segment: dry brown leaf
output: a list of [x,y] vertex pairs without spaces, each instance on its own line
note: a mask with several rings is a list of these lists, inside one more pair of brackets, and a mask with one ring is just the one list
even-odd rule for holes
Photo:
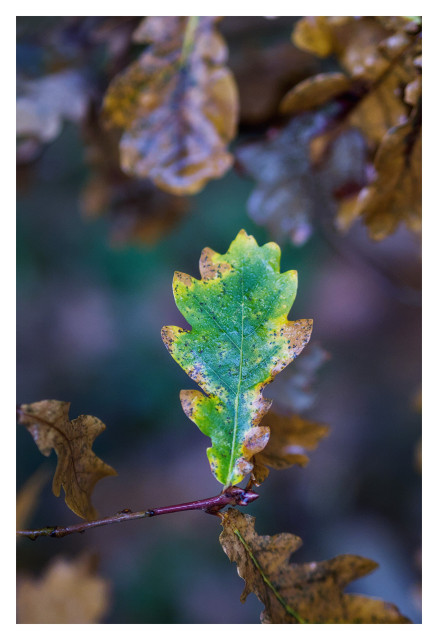
[[344,73],[336,72],[318,74],[310,77],[296,85],[283,99],[280,106],[281,111],[290,114],[316,108],[322,105],[333,98],[338,96],[350,89],[352,82]]
[[96,456],[92,450],[92,446],[96,437],[105,430],[105,426],[98,418],[87,415],[82,415],[70,422],[68,414],[70,403],[53,400],[44,400],[33,404],[21,405],[18,410],[19,422],[25,426],[31,434],[40,451],[47,457],[54,448],[58,458],[58,462],[52,485],[53,492],[58,498],[62,486],[65,493],[65,501],[68,507],[76,514],[82,518],[92,520],[98,515],[91,502],[91,494],[96,483],[105,476],[117,475],[116,471]]
[[241,597],[242,603],[252,591],[265,606],[260,619],[264,623],[287,624],[305,623],[348,624],[354,623],[373,624],[390,623],[394,624],[409,623],[409,619],[401,615],[397,607],[384,601],[363,596],[344,593],[344,589],[350,582],[368,574],[378,566],[375,562],[355,555],[341,555],[327,561],[301,564],[291,564],[288,559],[302,544],[301,539],[293,534],[283,533],[272,536],[258,536],[254,528],[255,518],[230,508],[222,518],[223,530],[219,540],[230,560],[237,563],[238,573],[245,581],[245,587]]
[[17,623],[22,624],[91,624],[100,622],[108,610],[110,589],[109,582],[96,574],[94,559],[87,556],[82,556],[71,561],[61,557],[54,559],[40,578],[21,577],[18,581],[17,588]]
[[40,467],[35,471],[25,483],[17,495],[16,506],[16,530],[24,529],[31,518],[37,506],[38,499],[42,489],[49,476],[48,470]]
[[421,126],[417,127],[411,120],[406,123],[390,129],[382,141],[376,155],[375,162],[376,178],[370,185],[362,190],[359,195],[355,212],[356,216],[362,215],[367,225],[370,234],[374,239],[379,240],[392,233],[399,224],[403,221],[412,231],[421,232],[421,175],[422,163]]
[[296,464],[304,468],[310,460],[305,452],[316,448],[320,439],[328,434],[329,428],[325,425],[302,418],[298,415],[286,416],[280,415],[271,411],[264,417],[264,423],[270,427],[270,438],[264,450],[253,457],[254,467],[251,475],[255,484],[259,485],[265,480],[269,473],[268,467],[275,469],[284,469]]
[[135,41],[151,43],[145,52],[111,83],[104,100],[104,117],[107,124],[124,129],[120,144],[121,164],[124,171],[142,178],[149,177],[158,187],[177,195],[192,194],[200,191],[209,179],[222,176],[232,164],[232,157],[226,147],[236,133],[238,103],[236,86],[232,75],[225,65],[227,54],[225,42],[215,28],[216,17],[147,17],[134,34]]
[[337,25],[341,25],[349,21],[349,17],[341,16],[334,17],[318,16],[307,16],[299,20],[295,26],[292,36],[292,41],[297,47],[315,54],[320,57],[326,57],[334,52],[335,40],[332,33],[332,29]]

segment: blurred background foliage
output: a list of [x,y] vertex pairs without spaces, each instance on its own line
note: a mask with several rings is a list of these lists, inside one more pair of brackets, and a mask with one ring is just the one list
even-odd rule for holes
[[[120,474],[97,484],[94,501],[103,516],[122,509],[160,506],[213,495],[219,490],[205,457],[206,439],[182,413],[178,393],[193,384],[167,354],[160,337],[161,326],[183,322],[174,304],[171,285],[175,269],[197,276],[200,251],[207,245],[223,254],[241,227],[262,243],[274,239],[282,245],[282,270],[297,269],[300,283],[291,318],[314,318],[313,338],[301,357],[271,385],[278,407],[330,425],[330,433],[311,454],[308,467],[271,472],[250,512],[257,517],[258,534],[291,531],[305,540],[293,561],[323,560],[341,553],[356,553],[380,562],[380,570],[355,584],[353,590],[393,602],[416,623],[420,619],[421,477],[419,468],[421,360],[421,250],[417,210],[411,212],[409,230],[404,210],[387,233],[368,232],[362,214],[335,221],[341,204],[375,185],[379,140],[371,142],[356,123],[337,129],[344,118],[345,92],[316,107],[310,103],[293,115],[279,112],[285,94],[318,74],[348,72],[356,83],[360,73],[345,63],[348,33],[376,32],[375,18],[343,24],[343,33],[323,57],[290,42],[298,18],[226,17],[216,25],[229,47],[228,67],[238,87],[240,108],[237,135],[230,147],[236,158],[234,167],[190,196],[169,194],[143,175],[129,175],[119,167],[119,133],[102,126],[101,103],[111,80],[136,60],[145,47],[131,38],[143,19],[122,17],[52,18],[22,17],[17,20],[17,176],[18,404],[49,398],[71,401],[71,418],[83,413],[98,416],[108,427],[93,449]],[[40,574],[59,553],[70,559],[87,550],[99,553],[99,574],[110,582],[110,603],[101,621],[111,623],[255,623],[262,606],[252,594],[244,606],[238,601],[243,583],[218,544],[219,522],[197,511],[97,530],[62,540],[20,541],[17,556],[19,575]],[[55,468],[54,456],[44,461],[25,429],[17,429],[17,482],[19,491],[39,467]],[[62,500],[54,498],[46,481],[28,525],[67,524],[74,520]],[[417,73],[419,20],[377,25],[387,38],[405,38],[396,53],[407,50],[406,39],[413,38]],[[408,126],[418,133],[418,87],[404,115],[387,127]],[[318,25],[317,42],[327,41],[327,23]],[[349,101],[364,98],[356,84]]]

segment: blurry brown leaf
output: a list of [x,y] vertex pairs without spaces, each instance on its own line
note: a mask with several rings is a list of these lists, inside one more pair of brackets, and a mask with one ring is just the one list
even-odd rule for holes
[[236,87],[231,73],[225,66],[227,51],[225,43],[215,28],[216,17],[147,17],[134,34],[135,41],[151,43],[145,52],[111,83],[104,100],[104,118],[107,124],[124,129],[120,144],[121,164],[124,171],[142,178],[148,177],[159,187],[173,194],[181,195],[199,192],[208,180],[222,176],[232,164],[232,157],[225,148],[235,135],[238,104]]
[[350,18],[341,16],[336,17],[316,16],[307,16],[299,20],[295,27],[292,36],[292,40],[296,46],[324,58],[334,52],[335,40],[332,33],[332,26],[344,24]]
[[108,611],[110,590],[109,582],[96,574],[94,559],[87,556],[82,556],[70,561],[61,557],[54,559],[40,578],[22,577],[18,579],[17,590],[17,623],[22,624],[92,624],[99,623]]
[[156,187],[151,180],[138,178],[126,175],[119,167],[119,135],[103,129],[99,121],[95,110],[90,110],[84,125],[83,131],[86,147],[86,159],[91,169],[91,176],[81,195],[81,207],[86,216],[94,217],[106,214],[110,216],[111,222],[110,236],[113,244],[121,244],[129,242],[138,242],[148,244],[153,244],[179,221],[187,210],[187,199],[167,193]]
[[341,555],[327,561],[302,564],[291,564],[288,559],[302,544],[301,538],[284,532],[273,536],[258,536],[254,529],[255,518],[230,508],[222,518],[223,530],[220,536],[220,543],[230,560],[237,563],[238,573],[245,581],[245,587],[241,597],[242,603],[252,591],[266,607],[260,617],[263,623],[285,624],[308,623],[343,624],[360,623],[366,624],[409,623],[409,619],[401,615],[396,606],[383,601],[363,596],[344,593],[344,588],[352,581],[368,574],[378,566],[375,562],[358,556],[350,555]]
[[49,476],[48,470],[40,467],[35,471],[22,487],[17,495],[16,506],[16,530],[24,529],[31,518],[37,506],[38,500],[42,489]]
[[283,99],[281,105],[281,110],[285,113],[291,114],[310,109],[316,108],[335,97],[347,91],[351,85],[351,81],[345,74],[338,72],[316,74],[297,84]]
[[98,419],[92,416],[82,415],[72,421],[68,417],[70,403],[53,400],[45,400],[27,405],[21,405],[18,410],[19,422],[25,426],[31,434],[42,454],[48,457],[54,448],[58,458],[58,462],[52,485],[53,492],[58,498],[62,486],[65,493],[65,501],[68,507],[76,514],[82,518],[92,520],[98,515],[91,503],[91,494],[96,483],[106,476],[117,475],[116,471],[96,456],[92,450],[92,445],[96,437],[105,430],[105,425]]
[[392,233],[399,224],[403,221],[412,231],[421,232],[421,126],[416,126],[411,119],[406,123],[390,129],[385,136],[376,154],[375,162],[376,178],[369,186],[363,189],[359,195],[355,212],[356,216],[362,215],[367,225],[370,234],[374,239],[379,240]]
[[267,477],[269,473],[268,467],[275,469],[284,469],[296,464],[304,468],[310,460],[305,452],[316,448],[320,439],[328,434],[329,428],[325,425],[302,418],[297,415],[285,416],[269,411],[262,422],[270,427],[270,437],[268,443],[262,452],[256,454],[253,459],[254,467],[252,473],[252,477],[256,485],[260,485]]

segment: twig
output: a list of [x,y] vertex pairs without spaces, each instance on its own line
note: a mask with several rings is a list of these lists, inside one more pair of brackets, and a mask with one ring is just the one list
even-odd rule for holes
[[227,488],[219,495],[211,498],[179,504],[171,506],[154,508],[142,511],[133,512],[129,509],[125,509],[111,516],[96,520],[63,527],[57,526],[48,526],[40,529],[32,530],[22,530],[16,531],[17,535],[27,537],[32,540],[45,536],[49,537],[58,538],[64,537],[73,533],[82,533],[87,530],[93,528],[123,522],[183,511],[194,510],[202,510],[212,515],[219,515],[220,510],[227,506],[245,506],[258,498],[258,494],[252,491],[248,491],[239,487],[232,486]]

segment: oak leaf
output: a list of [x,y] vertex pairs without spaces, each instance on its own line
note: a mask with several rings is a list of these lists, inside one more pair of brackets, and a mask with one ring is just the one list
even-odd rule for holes
[[303,418],[298,415],[283,416],[270,410],[264,419],[270,428],[270,437],[267,445],[261,452],[256,454],[253,459],[254,467],[252,471],[252,477],[254,484],[259,485],[265,480],[269,473],[269,467],[275,469],[284,469],[296,464],[304,468],[310,460],[305,452],[316,448],[320,439],[328,434],[329,428],[325,425]]
[[91,495],[95,485],[99,480],[107,476],[117,475],[116,471],[96,456],[92,449],[93,442],[98,435],[104,431],[105,426],[98,418],[87,415],[82,415],[70,422],[69,417],[69,411],[70,403],[53,400],[45,400],[31,404],[22,404],[18,410],[18,419],[29,431],[42,454],[48,457],[54,448],[58,461],[52,485],[53,492],[58,498],[62,486],[65,493],[65,503],[75,514],[90,521],[96,517],[97,513],[91,502]]
[[373,182],[359,193],[354,211],[355,216],[363,216],[371,235],[374,239],[379,240],[392,233],[401,222],[405,223],[408,228],[417,233],[421,232],[421,208],[422,192],[421,169],[422,161],[421,124],[417,126],[410,120],[405,123],[390,129],[383,139],[375,158],[375,166],[376,176]]
[[124,129],[120,144],[121,164],[124,171],[142,178],[149,177],[158,187],[177,195],[193,194],[200,191],[208,180],[222,176],[232,165],[232,157],[226,147],[236,134],[238,101],[236,86],[231,73],[226,66],[227,49],[224,41],[216,29],[217,17],[147,17],[134,34],[134,42],[150,44],[145,52],[111,82],[104,100],[103,114],[106,124]]
[[326,561],[301,564],[291,564],[289,558],[302,544],[301,539],[293,534],[283,533],[272,536],[258,536],[254,528],[255,518],[230,508],[222,518],[223,531],[220,536],[220,542],[229,559],[237,564],[238,573],[246,582],[241,598],[242,603],[252,591],[266,607],[260,617],[263,623],[285,624],[308,623],[347,623],[379,624],[388,623],[398,624],[410,622],[395,606],[384,601],[363,596],[344,593],[344,589],[350,582],[368,574],[379,566],[374,562],[356,555],[341,555]]
[[208,248],[203,250],[200,261],[201,281],[176,271],[173,284],[175,300],[178,308],[193,328],[189,331],[170,326],[162,328],[163,341],[174,359],[204,391],[188,390],[181,392],[181,403],[186,414],[213,443],[207,454],[213,474],[225,486],[236,485],[253,469],[251,458],[265,447],[269,438],[269,427],[260,425],[260,421],[271,405],[262,393],[267,384],[300,353],[310,338],[312,324],[310,320],[288,321],[287,316],[295,298],[297,286],[297,271],[280,272],[280,248],[272,242],[259,247],[254,239],[242,230],[230,246],[226,254],[221,255]]
[[344,73],[338,72],[329,72],[317,74],[308,78],[297,84],[294,88],[286,94],[281,103],[281,110],[285,113],[291,114],[317,108],[332,99],[350,90],[352,82]]
[[73,560],[67,560],[61,557],[54,559],[40,578],[19,577],[17,585],[17,623],[22,624],[94,624],[100,622],[108,610],[109,604],[110,586],[108,581],[96,574],[95,559],[89,556],[81,556]]

